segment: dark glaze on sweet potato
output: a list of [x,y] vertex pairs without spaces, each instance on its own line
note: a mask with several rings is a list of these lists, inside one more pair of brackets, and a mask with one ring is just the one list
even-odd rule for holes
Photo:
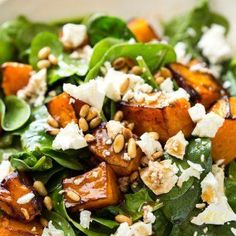
[[[137,147],[137,156],[129,161],[124,160],[123,157],[125,152],[123,149],[123,151],[119,153],[114,153],[112,145],[107,145],[106,142],[109,138],[106,127],[104,122],[101,126],[94,130],[93,134],[95,137],[97,139],[93,142],[89,144],[89,148],[92,153],[96,155],[95,156],[109,164],[116,174],[121,176],[130,174],[134,171],[138,170],[140,164],[141,156],[142,158],[142,153],[141,149]],[[110,154],[109,156],[105,155],[107,150]]]
[[[40,214],[41,210],[41,202],[40,202],[28,181],[26,177],[16,171],[15,171],[11,173],[2,181],[2,182],[0,186],[0,209],[6,213],[8,215],[14,218],[17,218],[26,221],[32,221],[36,216]],[[35,196],[31,201],[25,204],[18,204],[17,201],[18,199],[26,194],[31,193],[29,192],[34,192]]]
[[162,108],[156,108],[154,104],[147,105],[134,103],[129,103],[123,102],[120,104],[120,108],[124,113],[124,119],[135,124],[134,128],[134,132],[139,136],[146,132],[150,132],[154,131],[159,133],[161,143],[162,142],[166,142],[169,138],[177,133],[182,130],[185,135],[185,137],[189,137],[193,129],[193,123],[188,113],[188,109],[190,108],[190,104],[187,100],[183,99],[178,99],[173,103],[166,107]]
[[[63,183],[64,197],[67,203],[71,204],[72,206],[70,209],[74,212],[83,209],[95,209],[117,204],[120,199],[120,191],[118,187],[116,177],[112,169],[103,161],[99,166],[81,175],[75,177],[63,179]],[[67,196],[68,191],[72,191],[76,193],[80,198],[79,202],[73,200]],[[76,179],[76,185],[74,182]]]
[[6,96],[11,95],[13,95],[17,93],[17,91],[23,88],[27,85],[31,75],[32,71],[32,67],[29,65],[13,62],[7,62],[2,65],[2,71],[3,75],[2,86],[4,93]]
[[11,218],[7,216],[1,216],[0,219],[0,236],[37,236],[42,235],[43,228],[41,224],[37,221],[36,220],[29,222],[28,223],[19,221],[15,219]]
[[218,160],[223,159],[225,164],[227,164],[234,160],[236,157],[236,150],[235,146],[236,142],[236,98],[234,97],[228,98],[230,99],[225,98],[220,100],[213,106],[211,110],[220,115],[225,119],[223,126],[221,126],[217,132],[215,137],[212,140],[212,156],[215,161]]
[[138,41],[145,43],[155,39],[159,40],[159,38],[152,27],[150,25],[145,19],[139,18],[134,18],[128,23],[128,27],[132,32],[135,36]]
[[190,88],[195,90],[197,92],[194,96],[190,93],[193,102],[197,102],[201,103],[207,108],[209,108],[215,102],[224,95],[225,91],[223,89],[218,83],[213,76],[209,73],[198,71],[191,71],[189,67],[179,63],[174,63],[170,65],[169,66],[174,76],[174,77],[179,85],[180,86],[184,87],[183,83],[189,89],[186,89],[187,93]]

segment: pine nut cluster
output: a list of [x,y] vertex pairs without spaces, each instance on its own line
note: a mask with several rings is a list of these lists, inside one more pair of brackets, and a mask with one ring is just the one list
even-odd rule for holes
[[39,50],[38,55],[39,62],[38,60],[37,66],[39,69],[48,68],[51,66],[54,66],[58,64],[58,58],[53,54],[51,54],[51,48],[49,47],[43,47],[43,48]]

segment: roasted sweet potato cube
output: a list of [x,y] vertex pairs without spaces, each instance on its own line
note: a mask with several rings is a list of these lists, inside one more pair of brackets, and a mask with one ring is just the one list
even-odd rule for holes
[[[219,114],[225,114],[222,111],[226,105],[225,106],[226,101],[228,103],[228,107],[229,115],[224,117],[225,119],[223,126],[221,126],[217,132],[215,137],[212,140],[212,156],[215,161],[218,160],[223,159],[225,164],[227,164],[234,160],[236,157],[236,150],[235,146],[236,142],[236,121],[235,117],[236,103],[236,98],[234,97],[227,99],[223,99],[219,101],[213,106],[212,111],[213,111]],[[218,113],[217,111],[217,107],[219,111]]]
[[159,40],[159,38],[152,27],[149,24],[145,19],[139,18],[134,18],[136,19],[132,19],[128,24],[129,29],[130,29],[137,39],[138,41],[143,42],[143,43],[148,42],[155,39]]
[[120,199],[120,192],[117,184],[116,177],[112,169],[103,161],[99,166],[95,168],[90,171],[78,176],[64,179],[63,182],[64,197],[66,201],[66,205],[70,207],[73,212],[78,211],[81,209],[93,209],[105,207],[111,205],[117,204]]
[[[16,171],[9,174],[2,182],[0,188],[0,209],[10,216],[16,218],[27,221],[32,221],[36,216],[40,214],[41,208],[41,203],[29,183],[28,179],[17,171]],[[33,194],[32,198],[29,194]]]
[[5,95],[13,95],[17,93],[17,91],[23,88],[27,85],[31,75],[32,71],[32,67],[29,65],[19,63],[11,62],[7,62],[9,63],[4,63],[2,66],[3,78],[2,83],[2,87]]
[[184,83],[187,87],[189,87],[193,88],[196,91],[199,96],[195,98],[191,98],[196,102],[202,103],[206,108],[208,108],[224,95],[224,93],[225,93],[223,89],[218,83],[213,76],[209,73],[198,71],[191,71],[189,67],[181,64],[179,63],[174,63],[169,66],[169,67],[173,73],[176,80],[179,85],[180,86],[184,87]]
[[42,234],[43,228],[41,224],[37,221],[35,220],[31,222],[25,223],[12,218],[10,218],[6,216],[1,216],[0,221],[0,236],[38,236]]
[[49,101],[47,105],[48,111],[53,118],[59,123],[60,127],[65,127],[68,123],[73,122],[77,123],[78,121],[73,107],[70,101],[71,98],[70,95],[64,92],[64,93],[61,94],[55,97],[50,101]]
[[119,153],[115,153],[113,149],[112,145],[106,143],[109,138],[106,127],[104,122],[102,125],[95,130],[94,129],[93,135],[94,135],[96,139],[93,143],[89,143],[89,148],[91,152],[95,154],[95,156],[109,164],[116,174],[122,176],[131,174],[134,171],[138,170],[140,164],[141,156],[142,158],[142,153],[141,149],[137,146],[137,153],[136,157],[130,160],[125,160],[124,156],[125,154],[125,150],[124,150]]
[[190,104],[187,100],[183,99],[178,99],[173,103],[166,107],[162,108],[156,108],[154,103],[149,105],[133,103],[129,103],[123,102],[120,104],[120,108],[124,113],[124,119],[135,124],[134,128],[134,132],[139,136],[146,132],[150,132],[154,131],[159,133],[160,139],[161,142],[165,142],[172,136],[182,130],[186,137],[190,136],[193,129],[193,123],[188,113],[188,109],[190,108]]

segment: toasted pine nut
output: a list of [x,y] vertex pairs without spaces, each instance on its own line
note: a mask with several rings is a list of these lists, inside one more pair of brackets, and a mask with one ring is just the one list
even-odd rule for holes
[[159,138],[159,134],[156,132],[149,132],[149,134],[153,139],[158,140]]
[[41,217],[40,218],[40,222],[42,226],[47,227],[48,226],[48,222],[45,218]]
[[119,223],[123,223],[126,222],[129,224],[127,225],[132,225],[132,223],[133,223],[131,218],[124,215],[120,215],[122,214],[115,216],[115,220]]
[[67,191],[67,196],[72,200],[76,202],[78,202],[82,199],[81,198],[76,192],[72,191]]
[[159,158],[163,155],[163,152],[162,151],[158,151],[153,154],[152,155],[151,159],[152,157],[152,160],[155,160]]
[[42,69],[50,67],[50,62],[47,60],[40,60],[39,62],[38,60],[37,67],[40,69]]
[[123,112],[119,110],[119,111],[116,112],[113,119],[116,121],[122,121],[123,117],[124,117]]
[[158,76],[159,77],[155,78],[155,80],[157,84],[161,84],[165,79],[164,77]]
[[120,153],[124,147],[125,144],[125,140],[123,135],[122,134],[118,134],[115,138],[113,144],[113,149],[115,153]]
[[125,138],[125,140],[130,140],[128,139],[132,138],[132,131],[130,129],[126,128],[123,129],[123,134]]
[[91,120],[89,125],[91,129],[93,129],[100,125],[101,121],[102,121],[100,117],[97,117]]
[[47,195],[47,191],[44,185],[41,181],[35,181],[33,185],[34,189],[42,196],[46,196]]
[[170,70],[164,67],[163,66],[160,70],[160,76],[164,77],[165,78],[171,78],[172,76],[172,74]]
[[132,131],[134,128],[134,123],[130,123],[127,125],[127,129],[128,128]]
[[90,107],[89,111],[86,117],[86,120],[89,121],[90,121],[98,115],[97,111],[94,107]]
[[29,212],[26,210],[28,209],[22,208],[20,209],[26,220],[29,220],[30,219]]
[[57,65],[58,63],[58,59],[55,55],[51,54],[50,54],[48,58],[48,59],[52,65]]
[[91,134],[86,134],[85,137],[86,142],[90,143],[91,142],[95,141],[97,139]]
[[126,79],[122,84],[120,87],[120,93],[123,94],[127,91],[128,88],[130,83],[129,79]]
[[121,69],[126,66],[126,58],[122,57],[120,57],[116,59],[112,62],[112,67],[113,67],[118,70]]
[[55,129],[48,130],[48,133],[51,135],[56,136],[60,131],[60,129],[59,129],[53,128]]
[[88,131],[89,127],[87,121],[85,120],[86,119],[81,117],[79,120],[79,125],[80,129],[84,132]]
[[51,52],[51,48],[49,47],[42,47],[44,48],[40,49],[38,53],[38,57],[40,60],[47,59],[49,55]]
[[137,154],[137,151],[136,142],[134,138],[130,138],[128,142],[128,149],[127,147],[128,154],[131,158],[135,158]]
[[130,182],[132,183],[137,179],[139,175],[138,171],[133,172],[130,176]]
[[140,75],[144,72],[142,70],[139,66],[135,65],[137,66],[133,66],[131,69],[131,73],[132,73],[136,75]]
[[89,107],[90,109],[89,105],[85,104],[81,107],[79,114],[81,118],[82,117],[84,118],[88,115],[89,111]]
[[49,116],[47,120],[47,122],[50,126],[54,128],[58,128],[59,126],[59,124],[53,117]]
[[53,206],[53,204],[52,199],[48,196],[46,196],[43,201],[45,206],[49,211],[52,210]]

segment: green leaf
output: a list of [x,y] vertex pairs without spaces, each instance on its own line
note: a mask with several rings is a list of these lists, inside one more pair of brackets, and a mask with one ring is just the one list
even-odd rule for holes
[[13,60],[14,56],[14,52],[15,52],[14,48],[10,42],[2,40],[0,40],[0,65],[3,64],[3,63],[8,61]]
[[119,226],[119,225],[118,223],[114,221],[101,218],[96,217],[92,217],[92,220],[98,223],[111,229],[113,229]]
[[153,225],[153,230],[154,234],[152,235],[161,236],[166,236],[170,235],[170,234],[172,227],[171,223],[170,223],[161,210],[158,210],[154,212],[156,219]]
[[[116,58],[121,57],[127,57],[136,60],[137,56],[142,56],[150,70],[152,72],[158,69],[162,66],[168,63],[174,62],[176,59],[176,55],[174,50],[170,45],[158,43],[154,44],[147,44],[137,43],[133,44],[125,43],[121,43],[111,47],[104,55],[102,59],[90,70],[85,79],[86,82],[90,80],[95,78],[100,72],[101,67],[103,66],[106,61],[110,61],[111,62],[115,60]],[[165,53],[165,57],[163,58],[162,59],[163,53]],[[161,59],[161,64],[160,62]]]
[[229,70],[228,70],[226,74],[223,76],[222,77],[222,81],[223,83],[227,81],[228,81],[230,85],[227,89],[227,90],[231,97],[232,96],[236,96],[236,75],[233,71]]
[[5,99],[5,104],[1,99],[0,102],[1,124],[2,128],[6,131],[12,131],[16,130],[24,125],[28,120],[30,116],[31,112],[30,107],[24,100],[20,99],[15,96],[7,96]]
[[127,26],[126,22],[119,18],[111,16],[108,16],[96,14],[89,17],[86,22],[89,39],[91,45],[94,45],[101,40],[105,38],[110,37],[121,39],[128,40],[135,37],[132,33]]
[[234,212],[236,211],[236,183],[235,179],[226,178],[225,181],[225,193],[227,197],[229,205],[230,205]]
[[229,178],[235,181],[236,181],[236,162],[234,161],[230,163],[229,168]]
[[51,49],[51,53],[56,56],[58,57],[62,53],[63,49],[62,45],[59,40],[57,35],[49,32],[42,32],[35,36],[31,44],[30,57],[30,63],[36,70],[37,68],[38,56],[38,52],[44,47],[50,47]]
[[42,214],[48,221],[52,221],[53,225],[58,229],[62,230],[66,236],[76,236],[76,235],[72,227],[65,218],[58,213],[53,211],[46,211]]

